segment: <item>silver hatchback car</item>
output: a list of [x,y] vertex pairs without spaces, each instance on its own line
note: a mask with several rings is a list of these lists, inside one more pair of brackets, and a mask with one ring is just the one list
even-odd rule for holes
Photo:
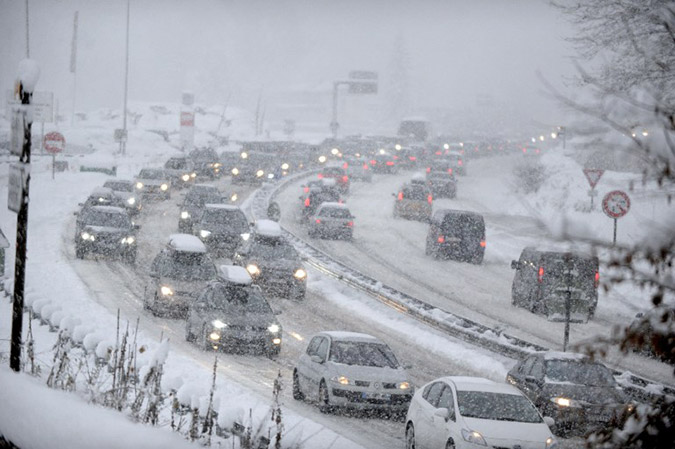
[[389,346],[375,337],[366,334],[335,331],[320,332],[312,338],[305,353],[301,356],[293,373],[293,396],[297,401],[306,399],[318,402],[320,411],[326,413],[338,407],[366,410],[373,409],[388,412],[393,415],[401,415],[405,413],[412,398],[414,389],[405,370],[399,363]]

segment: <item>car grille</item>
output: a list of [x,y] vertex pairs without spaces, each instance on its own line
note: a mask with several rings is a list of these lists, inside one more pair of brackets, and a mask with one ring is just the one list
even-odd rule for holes
[[357,404],[384,405],[404,405],[409,403],[412,398],[412,394],[386,394],[387,397],[376,397],[368,396],[369,393],[354,391],[350,391],[337,389],[333,389],[333,396],[346,398],[349,402]]
[[369,381],[362,381],[356,380],[355,383],[356,386],[363,387],[367,387],[371,384],[370,383]]

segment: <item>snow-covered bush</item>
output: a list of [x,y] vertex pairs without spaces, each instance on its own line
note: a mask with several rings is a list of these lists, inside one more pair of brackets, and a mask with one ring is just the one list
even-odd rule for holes
[[533,160],[529,161],[525,161],[515,166],[514,171],[515,185],[516,191],[521,192],[526,194],[536,192],[541,188],[546,178],[546,170],[544,165],[538,160]]

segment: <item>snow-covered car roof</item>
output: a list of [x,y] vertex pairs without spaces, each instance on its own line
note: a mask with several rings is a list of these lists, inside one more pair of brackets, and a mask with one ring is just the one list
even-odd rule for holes
[[448,383],[454,384],[458,391],[476,391],[500,393],[518,395],[522,395],[522,393],[514,387],[505,383],[498,383],[486,378],[463,376],[448,376],[448,377],[441,378]]
[[426,184],[426,178],[424,174],[420,173],[417,173],[412,176],[410,183],[415,184]]
[[281,228],[278,223],[271,220],[264,219],[260,220],[257,220],[254,227],[256,234],[263,236],[270,237],[282,237]]
[[591,359],[587,355],[578,353],[574,353],[553,351],[549,351],[543,353],[544,360],[548,361],[549,360],[560,360],[583,361],[588,361]]
[[343,203],[333,202],[323,202],[319,207],[319,209],[335,208],[338,209],[345,209],[349,210],[347,205]]
[[88,209],[102,212],[111,213],[116,213],[121,214],[128,215],[127,211],[124,209],[119,207],[113,206],[106,206],[103,205],[99,206],[92,206]]
[[242,209],[238,206],[229,204],[218,204],[208,203],[210,204],[205,204],[205,209],[212,209],[231,210],[240,210]]
[[113,191],[111,188],[103,187],[96,187],[89,196],[91,197],[98,196],[100,197],[111,196],[113,195]]
[[324,331],[319,334],[329,336],[332,340],[349,341],[362,341],[382,343],[380,340],[375,337],[368,334],[352,332],[342,331]]
[[169,237],[168,246],[177,251],[186,252],[206,253],[207,250],[203,242],[197,237],[193,235],[187,234],[171,234]]
[[219,278],[227,282],[235,284],[245,285],[249,285],[252,283],[252,279],[249,273],[244,267],[231,265],[220,265],[218,268],[218,274]]

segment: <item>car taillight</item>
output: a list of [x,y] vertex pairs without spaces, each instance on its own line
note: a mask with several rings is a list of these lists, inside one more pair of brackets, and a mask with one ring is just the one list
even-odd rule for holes
[[540,150],[538,149],[536,149],[535,152],[536,154],[540,154]]
[[394,162],[392,161],[387,161],[386,164],[388,166],[393,166],[394,164]]
[[398,160],[399,157],[395,155],[395,156],[392,157],[396,160]]
[[342,177],[342,182],[346,183],[347,181],[348,183],[348,175],[347,177],[346,175]]
[[445,239],[442,235],[438,237],[437,240],[438,243],[444,243]]
[[310,187],[304,187],[303,189],[304,193],[308,193],[310,189],[308,188]]
[[415,156],[411,156],[408,158],[412,161],[416,161],[416,157]]
[[538,274],[538,281],[539,283],[543,282],[544,270],[544,268],[543,267],[539,267]]
[[317,219],[315,220],[316,224],[320,224],[321,222],[321,220],[319,219]]
[[599,280],[600,276],[599,275],[599,271],[596,271],[595,273],[594,282],[594,286],[596,289],[599,285]]
[[309,197],[305,199],[304,204],[305,207],[309,207],[310,205],[310,201]]
[[343,204],[345,202],[341,199],[339,199],[338,202],[339,204]]
[[319,179],[323,179],[324,175],[321,173],[319,173],[318,176]]
[[403,200],[403,193],[401,192],[399,192],[397,197],[399,201]]
[[372,165],[376,165],[376,160],[371,160],[370,163]]
[[436,153],[435,151],[435,155],[441,155],[441,151],[437,151]]
[[523,149],[522,147],[522,152],[525,153],[527,153],[527,149],[524,147]]
[[342,166],[345,170],[346,169],[348,168],[348,163],[346,162],[344,162]]
[[364,170],[368,170],[369,168],[367,163],[364,163],[363,168]]
[[448,168],[448,173],[451,174],[452,174],[452,168]]
[[480,246],[483,248],[487,247],[486,246],[486,242],[485,240],[481,240],[480,242]]
[[432,199],[433,201],[432,195],[428,195],[427,200],[429,204],[432,204]]
[[458,165],[461,166],[463,165],[463,161],[461,160],[462,159],[458,160]]
[[347,227],[353,227],[353,221],[348,221],[346,224]]
[[427,167],[426,172],[429,173],[430,173],[431,169],[430,167]]

